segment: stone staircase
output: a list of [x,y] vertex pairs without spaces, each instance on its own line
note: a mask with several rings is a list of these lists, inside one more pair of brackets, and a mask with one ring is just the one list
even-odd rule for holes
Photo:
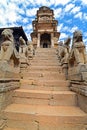
[[69,91],[69,81],[64,79],[66,78],[62,72],[62,69],[57,57],[56,52],[56,50],[51,48],[39,48],[36,50],[36,54],[35,56],[31,62],[31,64],[22,74],[21,85],[20,89],[14,91],[13,102],[14,103],[10,105],[4,110],[5,116],[6,121],[7,119],[7,127],[3,130],[87,130],[86,126],[87,122],[87,116],[78,106],[76,93]]

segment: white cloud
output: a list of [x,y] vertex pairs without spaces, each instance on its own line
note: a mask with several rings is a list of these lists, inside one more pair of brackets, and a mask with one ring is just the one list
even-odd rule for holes
[[79,29],[77,28],[79,27],[75,26],[69,31],[72,33],[77,30]]
[[87,4],[87,0],[81,0],[84,5],[86,5]]
[[77,6],[73,8],[70,12],[74,14],[80,11],[81,7]]
[[57,18],[61,17],[62,12],[62,8],[57,8],[59,9],[54,9],[54,14],[55,18]]
[[44,6],[49,6],[54,5],[55,6],[60,5],[58,4],[64,5],[71,1],[72,0],[64,0],[66,1],[62,0],[27,0],[28,2],[26,3],[31,3],[34,7],[35,5]]
[[58,25],[57,30],[61,32],[61,31],[63,27],[63,23],[62,23]]
[[72,24],[72,19],[68,19],[67,22],[68,24]]
[[30,38],[30,34],[32,31],[32,24],[26,24],[28,25],[24,25],[23,28],[25,32],[27,37],[28,37],[29,40]]
[[27,9],[26,11],[26,15],[29,17],[35,16],[36,14],[36,10],[37,12],[38,8],[33,8],[31,9]]
[[65,5],[71,1],[72,0],[55,0],[55,5],[59,5],[60,4]]
[[21,21],[24,23],[29,23],[29,22],[28,18],[25,18]]
[[[16,22],[18,16],[17,15],[16,10],[17,8],[15,4],[13,3],[11,4],[10,2],[9,4],[5,3],[2,7],[1,9],[0,7],[1,12],[0,10],[1,14],[0,12],[0,17],[3,17],[0,19],[2,19],[1,23],[2,27],[4,24],[7,25],[7,23],[11,22],[10,23]],[[2,2],[2,4],[3,4],[3,3]]]
[[71,29],[70,28],[66,26],[62,28],[63,31],[67,31]]
[[71,10],[71,9],[75,7],[75,5],[71,3],[72,4],[67,4],[64,10],[64,12],[67,12]]
[[66,39],[68,37],[66,33],[61,33],[60,38],[60,40]]
[[16,10],[16,12],[20,15],[24,15],[25,14],[25,10],[22,8],[17,7]]
[[87,32],[85,32],[84,35],[84,37],[87,37]]
[[84,19],[87,20],[87,13],[84,13],[83,16]]
[[6,6],[7,5],[7,1],[9,0],[0,0],[0,5],[2,5]]
[[80,18],[82,21],[82,12],[77,13],[74,17],[75,18]]

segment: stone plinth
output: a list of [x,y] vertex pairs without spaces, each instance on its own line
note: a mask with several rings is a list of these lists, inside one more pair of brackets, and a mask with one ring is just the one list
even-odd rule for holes
[[5,121],[1,119],[0,122],[0,130],[3,130],[5,126]]
[[71,90],[72,90],[76,92],[85,96],[87,96],[87,81],[86,83],[87,79],[87,65],[85,64],[79,64],[78,66],[71,68],[69,68],[68,75],[68,79],[71,80],[71,85],[70,86]]
[[68,79],[68,64],[67,63],[63,63],[62,66],[62,70],[65,75],[66,79]]
[[87,80],[87,65],[85,64],[80,64],[77,66],[75,66],[68,69],[68,79],[71,80],[82,81]]
[[14,72],[16,73],[13,72],[5,71],[0,70],[0,107],[1,109],[8,105],[11,101],[12,97],[13,91],[14,90],[18,88],[19,88],[19,86],[20,78],[19,73]]
[[21,70],[26,69],[28,66],[29,65],[28,62],[27,57],[26,59],[22,58],[21,57],[20,63],[21,61],[20,68]]
[[4,118],[3,111],[7,106],[13,102],[13,97],[12,99],[14,92],[14,90],[18,88],[19,88],[20,84],[19,81],[20,83],[20,79],[19,70],[20,69],[16,68],[15,69],[7,64],[3,64],[3,66],[0,66],[0,114],[1,112],[0,117],[0,130],[4,130],[3,129],[5,125],[5,121]]
[[77,93],[78,97],[78,104],[82,110],[85,110],[83,111],[87,112],[87,100],[86,102],[87,98],[87,65],[85,64],[78,64],[80,65],[70,68],[69,67],[68,75],[68,79],[70,79],[70,89],[75,92]]

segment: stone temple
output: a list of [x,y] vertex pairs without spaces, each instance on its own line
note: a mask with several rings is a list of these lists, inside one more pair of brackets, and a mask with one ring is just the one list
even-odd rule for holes
[[[33,28],[33,32],[31,32],[31,41],[29,41],[22,27],[0,28],[0,130],[87,130],[87,64],[87,56],[84,42],[82,33],[79,29],[72,33],[74,38],[68,37],[63,41],[59,41],[59,37],[61,33],[57,31],[58,21],[55,20],[54,15],[54,11],[46,6],[41,6],[37,12],[35,20],[32,23]],[[70,44],[73,46],[70,49]]]
[[55,21],[54,14],[53,10],[49,8],[44,6],[44,7],[39,8],[39,11],[38,9],[37,14],[35,19],[32,23],[33,27],[33,33],[32,31],[31,36],[33,43],[33,45],[38,47],[45,48],[50,48],[56,46],[56,44],[58,41],[60,34],[61,33],[57,32],[57,28],[58,22],[56,19]]

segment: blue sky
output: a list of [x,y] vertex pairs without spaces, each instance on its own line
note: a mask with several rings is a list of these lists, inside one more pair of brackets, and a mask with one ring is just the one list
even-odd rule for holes
[[0,0],[0,27],[15,27],[22,26],[29,40],[30,40],[30,34],[32,31],[32,20],[36,19],[35,18],[36,12],[41,6],[46,6],[54,10],[54,16],[57,21],[58,19],[58,31],[61,32],[60,39],[58,40],[63,40],[67,38],[67,36],[70,36],[72,39],[73,32],[78,29],[82,31],[83,35],[83,39],[85,44],[87,44],[87,0]]

